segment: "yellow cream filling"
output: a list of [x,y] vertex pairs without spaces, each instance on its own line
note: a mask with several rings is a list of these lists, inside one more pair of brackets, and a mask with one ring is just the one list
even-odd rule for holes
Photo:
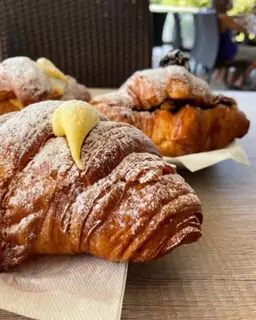
[[62,81],[57,79],[51,78],[50,79],[51,87],[53,91],[54,92],[59,96],[65,95],[64,94],[66,84]]
[[20,100],[16,99],[9,99],[9,102],[19,109],[20,109],[20,110],[24,108],[24,106]]
[[45,58],[38,58],[36,62],[37,64],[49,77],[54,78],[67,82],[67,78],[65,74],[61,71],[49,60]]
[[[61,71],[49,60],[45,58],[39,58],[36,62],[37,64],[44,73],[49,76],[52,90],[59,96],[62,96],[64,93],[66,85],[68,81],[68,77]],[[16,99],[9,99],[8,101],[13,105],[20,110],[24,108],[24,106],[20,100]]]
[[165,110],[170,111],[174,109],[175,109],[175,107],[174,103],[171,102],[171,101],[167,101],[163,103],[162,103],[160,107],[161,110]]
[[39,58],[36,62],[37,64],[46,75],[49,76],[52,89],[56,93],[61,96],[64,94],[64,89],[68,81],[68,79],[66,75],[60,70],[49,60],[45,58]]
[[85,169],[80,159],[81,155],[81,150],[84,140],[90,131],[98,124],[99,120],[99,115],[98,111],[89,104],[83,101],[71,100],[72,101],[67,101],[60,105],[60,106],[54,113],[52,117],[52,126],[54,135],[59,136],[66,136],[69,147],[74,161],[79,169]]

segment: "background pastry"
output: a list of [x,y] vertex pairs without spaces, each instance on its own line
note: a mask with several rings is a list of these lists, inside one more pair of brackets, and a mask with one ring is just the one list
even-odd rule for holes
[[198,78],[191,73],[183,66],[171,64],[163,68],[138,71],[127,80],[118,91],[113,93],[96,97],[90,103],[112,120],[128,123],[135,126],[144,132],[147,136],[151,138],[162,154],[168,156],[177,156],[222,148],[226,146],[236,138],[241,138],[246,134],[249,128],[249,122],[244,113],[239,110],[235,101],[231,98],[213,94],[206,82]]
[[90,100],[90,95],[86,87],[80,84],[73,78],[64,74],[50,61],[44,58],[39,58],[36,62],[27,57],[15,57],[4,60],[0,65],[0,114],[20,110],[30,104],[44,100],[65,100],[76,99],[88,101]]
[[[34,254],[62,254],[89,253],[109,260],[120,261],[143,261],[157,258],[172,250],[179,245],[193,242],[200,238],[202,217],[200,201],[194,192],[176,172],[174,167],[163,160],[152,142],[137,129],[129,125],[107,121],[103,118],[92,118],[82,147],[80,159],[83,169],[79,169],[73,159],[65,136],[54,137],[53,130],[58,135],[71,130],[69,125],[63,132],[60,120],[75,118],[76,114],[69,117],[62,115],[63,101],[45,101],[30,106],[17,113],[11,113],[0,118],[0,193],[0,269],[6,269],[19,263]],[[66,110],[71,111],[70,105]]]

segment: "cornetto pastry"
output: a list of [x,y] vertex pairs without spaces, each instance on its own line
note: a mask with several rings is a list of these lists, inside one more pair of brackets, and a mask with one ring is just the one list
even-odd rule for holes
[[200,238],[202,221],[201,204],[195,193],[182,177],[177,174],[174,167],[163,160],[154,144],[141,131],[130,125],[108,121],[87,103],[73,100],[69,102],[53,101],[46,101],[34,104],[18,112],[14,112],[0,117],[0,270],[6,270],[37,254],[71,254],[86,253],[114,261],[131,261],[140,262],[157,258],[171,251],[179,245],[192,243]]
[[163,68],[138,71],[125,82],[118,91],[108,94],[97,96],[90,103],[112,120],[130,124],[142,130],[155,144],[163,155],[172,157],[223,148],[237,138],[241,138],[246,134],[249,128],[249,122],[244,113],[239,110],[234,99],[220,95],[214,95],[206,82],[198,78],[189,72],[188,60],[182,56],[180,52],[176,51],[163,59],[160,64]]
[[9,112],[18,111],[28,105],[45,100],[64,100],[77,99],[87,101],[89,101],[91,97],[86,87],[78,83],[75,79],[70,76],[66,75],[62,72],[50,61],[45,58],[39,58],[36,62],[27,57],[15,57],[13,58],[9,58],[0,63],[0,115]]

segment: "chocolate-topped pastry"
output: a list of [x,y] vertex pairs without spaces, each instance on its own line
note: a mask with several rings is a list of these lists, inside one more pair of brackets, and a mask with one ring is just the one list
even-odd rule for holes
[[91,97],[87,89],[84,85],[78,83],[75,79],[70,76],[66,75],[53,64],[52,62],[45,58],[39,58],[36,62],[27,57],[14,57],[5,60],[0,63],[0,115],[6,113],[14,111],[18,111],[30,104],[45,100],[64,100],[77,99],[87,101],[89,101]]
[[[136,72],[124,83],[118,91],[106,95],[102,95],[94,98],[91,103],[111,120],[125,122],[133,125],[142,130],[147,136],[151,138],[162,154],[168,156],[172,157],[222,148],[226,146],[236,138],[241,138],[246,134],[249,128],[249,122],[244,113],[239,110],[234,99],[220,95],[214,95],[206,82],[189,72],[187,67],[177,65],[177,63],[185,63],[185,60],[181,61],[170,59],[169,63],[174,65],[169,65],[163,68],[145,70]],[[179,57],[179,53],[175,53],[173,57]]]
[[188,71],[192,71],[190,69],[189,58],[183,53],[180,50],[176,49],[178,50],[173,50],[167,53],[160,61],[159,65],[160,67],[164,67],[173,65],[182,66],[188,70]]

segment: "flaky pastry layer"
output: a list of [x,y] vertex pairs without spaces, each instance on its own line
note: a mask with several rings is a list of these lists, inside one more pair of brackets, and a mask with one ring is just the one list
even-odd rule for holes
[[[249,126],[249,122],[244,113],[239,110],[234,99],[220,95],[214,95],[207,84],[202,80],[196,77],[183,67],[179,66],[169,66],[164,68],[140,71],[137,72],[129,78],[119,90],[112,93],[95,97],[90,103],[108,117],[111,121],[118,121],[131,124],[144,132],[155,144],[163,155],[172,157],[222,148],[226,146],[236,138],[241,138],[248,132]],[[169,103],[174,105],[174,109],[162,108]]]
[[81,160],[85,170],[79,170],[73,160],[65,138],[53,136],[51,121],[52,114],[60,105],[61,101],[48,101],[32,105],[16,113],[11,113],[0,117],[0,204],[0,270],[6,270],[37,254],[70,254],[87,253],[113,261],[144,261],[157,258],[169,252],[179,245],[193,242],[199,239],[201,235],[202,212],[200,202],[194,191],[176,172],[174,167],[163,160],[153,143],[137,129],[131,125],[101,120],[86,138],[83,145]]

